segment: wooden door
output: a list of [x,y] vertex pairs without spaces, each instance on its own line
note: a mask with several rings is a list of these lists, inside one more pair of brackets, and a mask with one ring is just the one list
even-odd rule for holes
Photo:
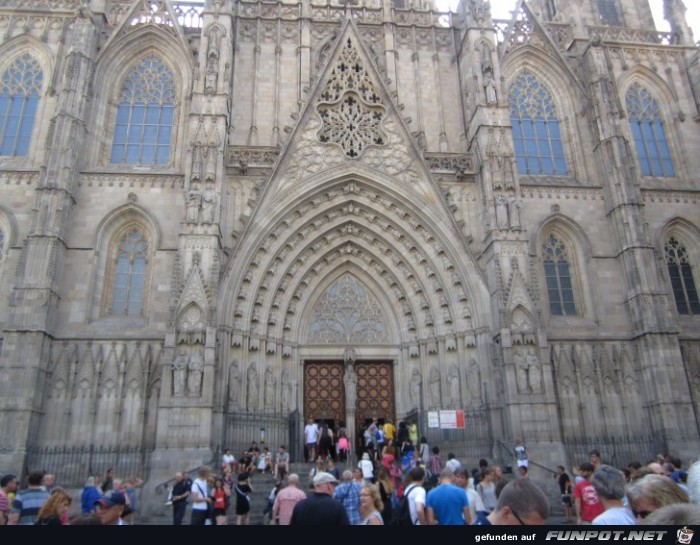
[[345,420],[345,397],[343,377],[344,369],[342,361],[318,362],[305,362],[304,371],[304,421],[311,417],[315,420],[333,420],[336,427],[338,423]]

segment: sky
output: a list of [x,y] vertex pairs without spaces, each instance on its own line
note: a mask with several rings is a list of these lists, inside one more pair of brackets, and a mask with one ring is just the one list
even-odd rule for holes
[[[683,0],[687,9],[686,14],[686,18],[693,30],[694,42],[700,41],[700,0]],[[509,19],[514,8],[517,0],[491,0],[492,12],[492,17],[496,19]],[[649,0],[655,21],[658,29],[664,31],[669,31],[669,26],[663,18],[663,0]],[[438,9],[446,11],[451,7],[452,11],[456,10],[458,0],[436,0]]]

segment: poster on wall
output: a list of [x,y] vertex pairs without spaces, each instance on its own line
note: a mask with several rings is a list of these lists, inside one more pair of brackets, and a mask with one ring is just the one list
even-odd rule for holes
[[443,429],[464,429],[465,425],[464,416],[464,411],[460,410],[442,410],[439,412],[440,428]]
[[437,411],[429,411],[428,414],[428,427],[431,428],[439,428],[440,424],[439,415]]

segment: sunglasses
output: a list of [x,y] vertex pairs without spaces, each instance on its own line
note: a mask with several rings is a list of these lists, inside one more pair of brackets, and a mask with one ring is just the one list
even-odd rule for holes
[[653,512],[651,511],[640,511],[632,510],[632,512],[635,518],[639,518],[644,519]]
[[510,509],[510,510],[513,515],[518,521],[520,524],[521,525],[527,525],[520,517],[517,513],[516,511],[511,508]]

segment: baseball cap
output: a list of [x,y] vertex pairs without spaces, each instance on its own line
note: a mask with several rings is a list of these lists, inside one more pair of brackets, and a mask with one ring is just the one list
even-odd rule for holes
[[338,481],[332,474],[325,472],[318,472],[314,477],[312,481],[315,488],[315,486],[327,483],[333,483],[337,485]]
[[109,508],[117,505],[126,506],[126,500],[124,495],[121,491],[115,490],[109,490],[103,497],[99,499],[94,503],[98,503],[105,507]]

